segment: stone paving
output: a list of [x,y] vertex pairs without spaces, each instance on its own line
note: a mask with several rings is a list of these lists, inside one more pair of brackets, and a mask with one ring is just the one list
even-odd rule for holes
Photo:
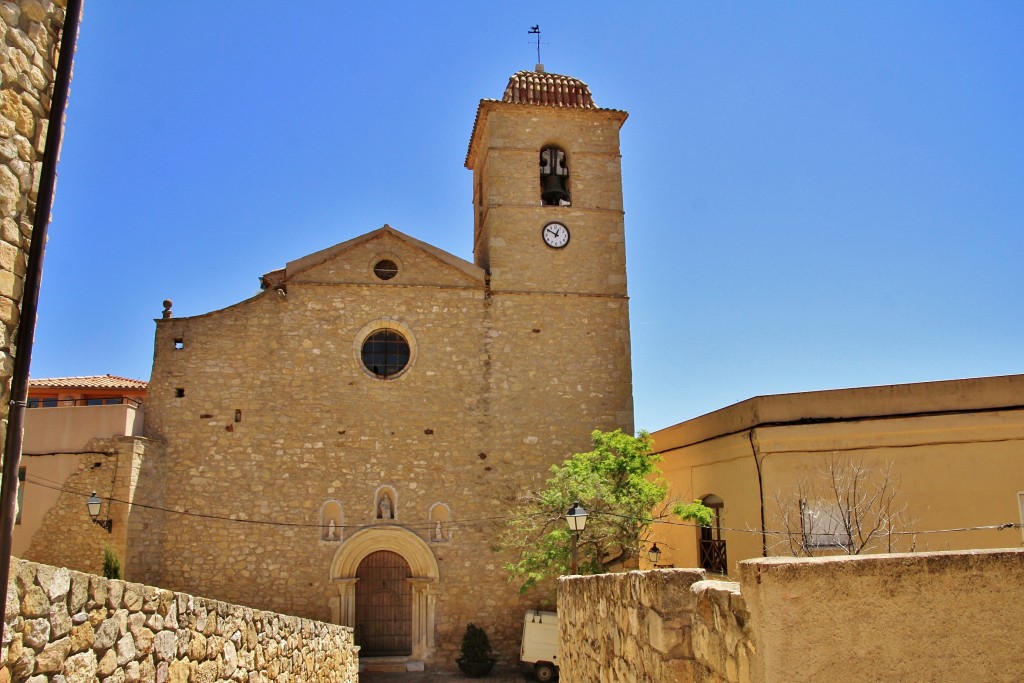
[[372,672],[360,672],[359,677],[360,683],[456,683],[460,681],[487,681],[491,683],[520,683],[536,680],[522,670],[506,669],[493,671],[490,675],[483,678],[470,678],[463,675],[459,672],[448,672],[444,671],[434,672],[400,673]]

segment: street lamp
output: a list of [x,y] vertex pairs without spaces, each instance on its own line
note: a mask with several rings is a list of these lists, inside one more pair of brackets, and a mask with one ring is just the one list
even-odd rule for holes
[[101,507],[101,501],[94,490],[86,503],[91,518],[94,523],[104,528],[108,533],[112,533],[112,520],[109,518],[103,519],[99,519]]
[[578,541],[580,532],[584,530],[588,516],[587,512],[577,500],[568,511],[565,516],[570,529],[573,533],[572,540],[571,573],[574,575],[578,574]]
[[660,559],[662,552],[655,542],[649,550],[648,552],[648,556],[653,566],[656,568]]

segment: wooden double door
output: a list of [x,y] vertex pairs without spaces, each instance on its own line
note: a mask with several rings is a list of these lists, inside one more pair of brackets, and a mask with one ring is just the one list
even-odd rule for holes
[[357,572],[354,637],[357,645],[361,646],[360,657],[407,656],[412,654],[412,600],[411,571],[408,562],[400,555],[391,551],[381,550],[369,554],[360,563]]

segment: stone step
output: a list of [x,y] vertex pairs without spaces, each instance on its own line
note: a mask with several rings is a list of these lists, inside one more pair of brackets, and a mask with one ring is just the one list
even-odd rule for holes
[[400,673],[415,672],[421,672],[425,669],[423,661],[409,661],[404,658],[365,658],[360,660],[360,672]]

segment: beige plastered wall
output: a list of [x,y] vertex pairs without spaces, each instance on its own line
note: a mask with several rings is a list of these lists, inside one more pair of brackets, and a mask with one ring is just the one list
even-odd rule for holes
[[23,453],[30,454],[66,453],[80,451],[91,439],[115,436],[142,436],[144,417],[143,409],[128,405],[103,405],[99,406],[62,406],[27,410],[25,414],[25,430]]
[[603,683],[661,683],[665,681],[695,681],[699,683],[777,683],[831,681],[1019,681],[1024,675],[1024,660],[1020,655],[1020,626],[1024,621],[1024,550],[1014,549],[819,558],[768,558],[741,562],[737,573],[740,582],[705,581],[700,570],[663,570],[560,579],[558,598],[561,680]]
[[[19,520],[14,529],[12,551],[15,556],[25,557],[33,537],[41,527],[44,519],[59,499],[62,489],[71,475],[78,471],[82,456],[78,453],[41,456],[22,456],[21,464],[26,474],[26,480],[20,483],[24,488],[20,510]],[[28,475],[31,473],[33,483],[29,484]]]
[[1024,659],[1020,655],[1020,628],[1024,620],[1024,602],[1020,593],[1024,582],[1024,552],[1018,549],[830,558],[770,558],[741,564],[740,573],[741,591],[749,611],[754,648],[758,654],[753,667],[753,681],[1018,681],[1024,677]]

